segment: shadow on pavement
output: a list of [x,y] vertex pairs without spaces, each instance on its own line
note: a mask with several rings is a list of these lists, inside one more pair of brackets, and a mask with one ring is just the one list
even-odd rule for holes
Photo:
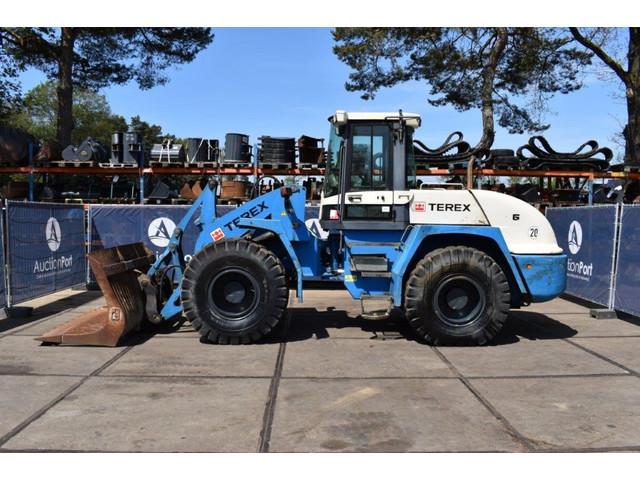
[[102,296],[101,292],[91,291],[85,291],[69,297],[59,299],[41,306],[34,308],[32,314],[28,316],[14,318],[10,317],[0,321],[0,334],[6,331],[35,322],[44,318],[55,315],[71,308],[79,307]]
[[520,341],[520,337],[530,340],[539,340],[562,339],[572,337],[578,333],[576,330],[562,323],[543,314],[535,312],[511,311],[509,316],[502,330],[488,345],[502,345],[516,343]]
[[[288,324],[282,323],[265,338],[255,343],[258,344],[274,344],[331,338],[337,331],[358,329],[369,334],[368,339],[413,341],[423,343],[408,325],[401,311],[395,309],[388,320],[366,320],[359,316],[350,316],[346,311],[333,308],[321,311],[314,308],[297,308],[292,310]],[[543,314],[532,312],[513,311],[509,316],[501,332],[488,344],[495,346],[513,344],[519,342],[521,338],[532,340],[544,340],[570,338],[577,334],[576,330]],[[183,318],[174,322],[157,325],[148,324],[140,331],[128,335],[120,342],[119,346],[141,345],[156,335],[169,335],[191,325]],[[193,338],[194,342],[198,341],[205,344],[215,344],[202,338]],[[351,338],[368,338],[356,333]],[[347,334],[339,338],[350,338]]]

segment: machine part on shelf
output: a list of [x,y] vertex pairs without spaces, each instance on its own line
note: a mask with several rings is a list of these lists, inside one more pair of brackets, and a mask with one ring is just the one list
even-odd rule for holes
[[454,161],[467,160],[472,154],[478,152],[472,152],[469,144],[463,140],[463,134],[457,131],[450,134],[440,146],[433,149],[429,148],[422,141],[415,139],[413,141],[414,155],[416,163],[425,163],[438,165],[447,164]]
[[306,135],[302,135],[298,138],[297,143],[299,148],[324,148],[324,138],[319,138],[311,137]]
[[295,166],[295,138],[289,138],[262,136],[260,139],[258,163],[266,168],[291,168]]
[[[177,224],[167,246],[142,278],[141,287],[131,288],[134,306],[146,305],[147,317],[155,323],[172,322],[185,314],[202,337],[210,342],[237,344],[257,341],[269,333],[283,318],[289,288],[295,288],[299,303],[303,300],[304,281],[332,280],[341,282],[354,300],[361,300],[364,318],[384,318],[392,308],[402,308],[411,326],[421,339],[433,344],[486,344],[499,333],[509,309],[556,298],[565,289],[567,256],[563,254],[549,221],[534,207],[519,199],[492,191],[463,189],[462,185],[448,185],[454,189],[416,189],[410,175],[413,164],[410,149],[414,130],[421,125],[420,115],[401,112],[373,113],[336,111],[330,118],[331,134],[324,188],[317,218],[306,219],[306,191],[295,185],[283,186],[249,200],[217,216],[217,183],[212,178]],[[245,195],[247,182],[236,180],[222,184],[222,197]],[[200,230],[192,251],[184,252],[183,233],[194,224]],[[104,288],[121,291],[117,278]]]
[[640,203],[640,180],[635,180],[628,183],[624,189],[624,194],[623,199],[625,203],[636,204]]
[[298,154],[299,152],[299,161],[298,163],[302,166],[309,164],[312,165],[317,165],[318,168],[322,168],[326,161],[326,151],[322,148],[315,148],[299,147]]
[[52,161],[62,158],[62,150],[61,146],[57,141],[53,140],[49,140],[43,142],[40,148],[35,156],[34,155],[33,161],[34,165],[46,166]]
[[192,188],[191,187],[190,182],[185,182],[181,188],[179,192],[179,197],[186,200],[193,200],[196,198],[193,194]]
[[202,193],[203,185],[206,184],[206,180],[202,179],[200,180],[185,182],[181,188],[179,193],[179,197],[186,200],[193,201]]
[[118,164],[123,163],[123,132],[117,132],[112,134],[112,144],[111,151],[112,153],[111,158],[111,162]]
[[614,172],[632,172],[636,173],[640,172],[640,162],[625,162],[616,164],[610,166],[609,171]]
[[29,163],[29,148],[35,149],[37,142],[36,138],[24,130],[3,125],[0,125],[0,165],[5,166],[27,166]]
[[550,197],[554,204],[554,206],[562,206],[577,205],[582,203],[580,196],[580,189],[555,189],[550,193]]
[[[79,146],[71,145],[67,146],[62,152],[62,157],[65,162],[76,163],[87,163],[92,166],[98,163],[107,161],[109,157],[107,150],[101,143],[88,136]],[[61,162],[51,162],[55,164]]]
[[8,183],[2,186],[2,198],[15,200],[20,199],[27,199],[29,195],[29,183],[25,181],[9,181]]
[[188,138],[187,141],[187,160],[189,164],[198,163],[214,163],[218,162],[219,146],[219,141],[216,139]]
[[183,165],[185,161],[185,153],[183,144],[177,143],[171,139],[165,139],[162,144],[154,144],[150,152],[150,161],[162,164],[176,164]]
[[82,142],[78,147],[77,154],[80,161],[86,161],[101,162],[108,161],[109,155],[106,147],[98,141],[94,140],[89,137]]
[[58,199],[60,196],[55,189],[48,185],[44,185],[40,193],[39,197],[39,201],[46,202],[52,202]]
[[304,135],[302,135],[297,139],[298,149],[298,163],[301,168],[322,168],[326,162],[326,153],[324,147],[324,138],[316,138]]
[[224,157],[222,161],[225,163],[251,163],[251,151],[252,147],[249,143],[249,136],[241,133],[227,133],[225,136],[225,140]]
[[514,187],[513,196],[531,204],[540,202],[542,200],[542,196],[538,186],[531,183],[527,183],[523,184],[515,184]]
[[69,145],[63,149],[62,154],[62,158],[67,161],[72,162],[78,161],[77,150],[77,146],[75,145]]
[[483,168],[499,170],[510,170],[520,168],[520,160],[516,156],[514,150],[510,149],[491,149],[488,153],[482,160]]
[[590,140],[582,144],[574,152],[558,152],[554,150],[544,136],[534,136],[529,139],[528,143],[518,148],[517,152],[517,156],[521,161],[522,167],[526,169],[537,169],[546,168],[580,170],[588,170],[605,171],[609,168],[610,162],[613,156],[613,152],[609,148],[605,147],[599,148],[598,142],[594,140]]
[[243,199],[247,198],[248,189],[250,185],[247,181],[239,180],[223,180],[221,183],[221,190],[220,199]]
[[263,175],[253,184],[251,188],[251,192],[249,196],[252,199],[269,192],[282,186],[282,183],[277,177],[269,175]]
[[71,320],[36,338],[36,340],[46,343],[106,346],[116,346],[121,338],[130,332],[139,328],[145,317],[145,298],[142,286],[146,280],[143,272],[147,271],[155,259],[155,255],[140,242],[91,252],[87,256],[95,278],[106,300],[106,305]]
[[150,200],[166,200],[179,197],[176,190],[166,183],[160,180],[155,185],[152,191],[147,198]]
[[110,163],[116,165],[127,165],[144,166],[144,159],[143,157],[144,151],[139,133],[134,132],[117,132],[112,135],[112,152],[110,160]]
[[306,192],[306,201],[313,201],[320,200],[323,184],[322,180],[318,181],[316,177],[310,177],[303,181],[303,186]]

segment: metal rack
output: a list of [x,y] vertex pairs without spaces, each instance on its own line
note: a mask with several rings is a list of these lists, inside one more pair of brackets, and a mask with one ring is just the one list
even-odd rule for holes
[[[0,174],[25,174],[29,176],[29,199],[33,201],[34,193],[34,175],[41,174],[56,174],[101,175],[107,176],[118,175],[134,175],[140,178],[140,203],[143,203],[144,195],[143,175],[194,175],[198,176],[213,175],[250,175],[254,176],[269,175],[294,176],[324,176],[324,169],[302,169],[298,168],[282,169],[267,169],[261,168],[255,165],[243,168],[231,168],[220,166],[213,168],[181,167],[108,168],[94,167],[27,166],[19,167],[0,167]],[[477,168],[472,171],[474,177],[528,177],[544,179],[549,178],[576,178],[586,180],[590,201],[593,191],[593,181],[599,179],[640,180],[640,172],[610,172],[574,171],[508,170],[498,170]],[[416,168],[416,176],[457,176],[465,177],[468,173],[466,169]]]

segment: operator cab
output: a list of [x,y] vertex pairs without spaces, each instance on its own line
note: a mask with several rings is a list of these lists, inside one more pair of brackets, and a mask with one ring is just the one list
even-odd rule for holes
[[360,113],[338,111],[329,118],[331,129],[328,147],[324,189],[322,193],[320,222],[323,229],[331,231],[342,230],[404,230],[409,223],[409,204],[411,197],[408,190],[417,188],[415,163],[413,151],[413,131],[421,125],[420,115],[400,112]]

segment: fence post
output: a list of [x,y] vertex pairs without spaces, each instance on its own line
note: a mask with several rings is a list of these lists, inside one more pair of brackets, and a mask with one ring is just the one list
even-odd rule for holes
[[612,254],[612,261],[610,285],[610,291],[608,309],[614,311],[616,280],[617,275],[620,249],[620,238],[622,226],[622,217],[624,205],[616,202],[615,228],[614,229],[614,246]]
[[88,254],[91,252],[92,240],[91,226],[92,206],[90,203],[87,210],[87,218],[85,227],[86,229],[86,252],[87,256],[85,257],[86,267],[86,285],[90,285],[90,269],[89,265]]
[[11,201],[7,200],[6,204],[5,213],[5,225],[6,229],[5,234],[5,238],[7,239],[6,250],[6,254],[7,258],[5,259],[6,273],[5,275],[7,286],[6,292],[7,296],[7,308],[10,309],[13,305],[12,292],[10,279],[10,275],[12,271],[11,266],[10,242],[9,241],[10,237],[9,222],[9,209]]

